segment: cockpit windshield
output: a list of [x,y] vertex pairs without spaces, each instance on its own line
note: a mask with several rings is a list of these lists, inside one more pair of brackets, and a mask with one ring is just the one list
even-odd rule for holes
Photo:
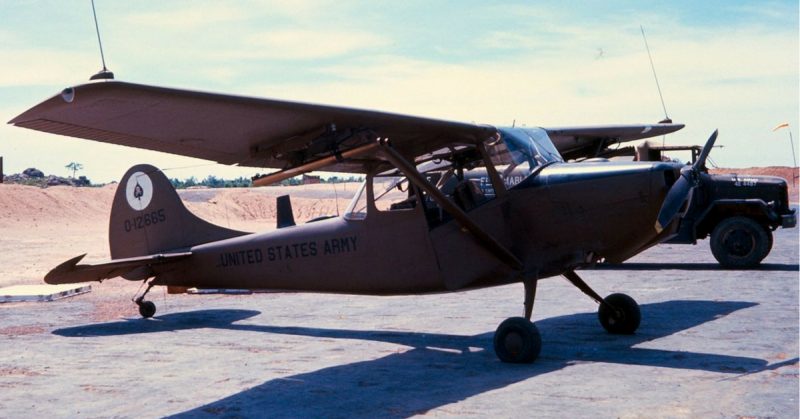
[[505,179],[513,173],[517,176],[527,177],[536,167],[555,162],[563,162],[563,159],[553,144],[545,130],[541,128],[499,128],[499,139],[489,143],[487,149],[493,162],[497,167],[498,171],[502,173]]

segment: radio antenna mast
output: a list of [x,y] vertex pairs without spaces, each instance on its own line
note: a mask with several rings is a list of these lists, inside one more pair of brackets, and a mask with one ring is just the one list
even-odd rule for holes
[[640,25],[640,28],[643,38],[647,52],[657,88],[660,99],[665,115],[665,119],[659,122],[662,123],[672,123],[672,120],[668,117],[667,111],[660,86],[657,76],[653,61],[647,41],[644,30],[642,25]]
[[114,79],[114,76],[113,72],[109,71],[106,66],[99,28],[95,7],[94,0],[91,0],[92,9],[98,42],[101,56],[102,66],[103,66],[102,70],[90,77],[90,80],[103,80]]

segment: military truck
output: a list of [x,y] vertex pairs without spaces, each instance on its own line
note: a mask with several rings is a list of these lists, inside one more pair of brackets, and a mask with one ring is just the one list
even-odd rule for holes
[[[792,228],[796,226],[796,211],[790,207],[787,181],[779,177],[729,174],[710,174],[704,167],[697,180],[698,184],[693,193],[680,223],[677,234],[666,243],[697,244],[697,240],[709,238],[712,253],[721,266],[728,268],[751,268],[757,266],[769,253],[773,244],[772,232],[778,228]],[[692,151],[692,163],[701,150],[702,146],[653,146],[646,143],[642,149],[637,150],[637,160],[660,160],[662,152],[673,151]]]

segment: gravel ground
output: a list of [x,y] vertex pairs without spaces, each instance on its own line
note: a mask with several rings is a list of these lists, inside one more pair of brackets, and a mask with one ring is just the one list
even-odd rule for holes
[[494,329],[506,317],[522,314],[522,285],[449,294],[401,297],[369,297],[314,294],[263,294],[231,296],[167,295],[156,289],[150,294],[160,311],[153,320],[139,319],[129,299],[139,285],[115,280],[96,286],[91,294],[49,303],[0,304],[0,417],[158,417],[171,415],[197,417],[405,417],[414,415],[496,417],[798,417],[798,229],[776,231],[774,249],[760,270],[732,271],[718,269],[705,241],[696,246],[664,245],[653,248],[624,265],[582,272],[585,279],[602,294],[624,291],[641,303],[642,325],[634,336],[610,336],[597,323],[594,303],[560,278],[541,282],[533,315],[542,334],[543,351],[533,365],[509,365],[498,362],[490,345]]

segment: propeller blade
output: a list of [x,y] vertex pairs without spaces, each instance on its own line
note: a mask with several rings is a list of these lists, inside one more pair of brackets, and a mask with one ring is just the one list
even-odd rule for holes
[[671,222],[678,213],[681,207],[691,192],[693,185],[687,178],[686,174],[682,173],[681,175],[668,192],[666,197],[659,212],[655,226],[656,231],[659,233]]
[[694,164],[689,169],[688,167],[681,170],[681,175],[668,192],[660,210],[655,224],[655,228],[658,234],[671,222],[678,213],[683,204],[688,198],[692,190],[696,185],[694,179],[705,166],[705,163],[718,135],[718,130],[715,130],[710,136]]
[[708,139],[699,156],[695,163],[693,165],[693,170],[699,170],[705,167],[706,160],[709,154],[713,147],[715,142],[718,135],[718,130],[715,130]]

